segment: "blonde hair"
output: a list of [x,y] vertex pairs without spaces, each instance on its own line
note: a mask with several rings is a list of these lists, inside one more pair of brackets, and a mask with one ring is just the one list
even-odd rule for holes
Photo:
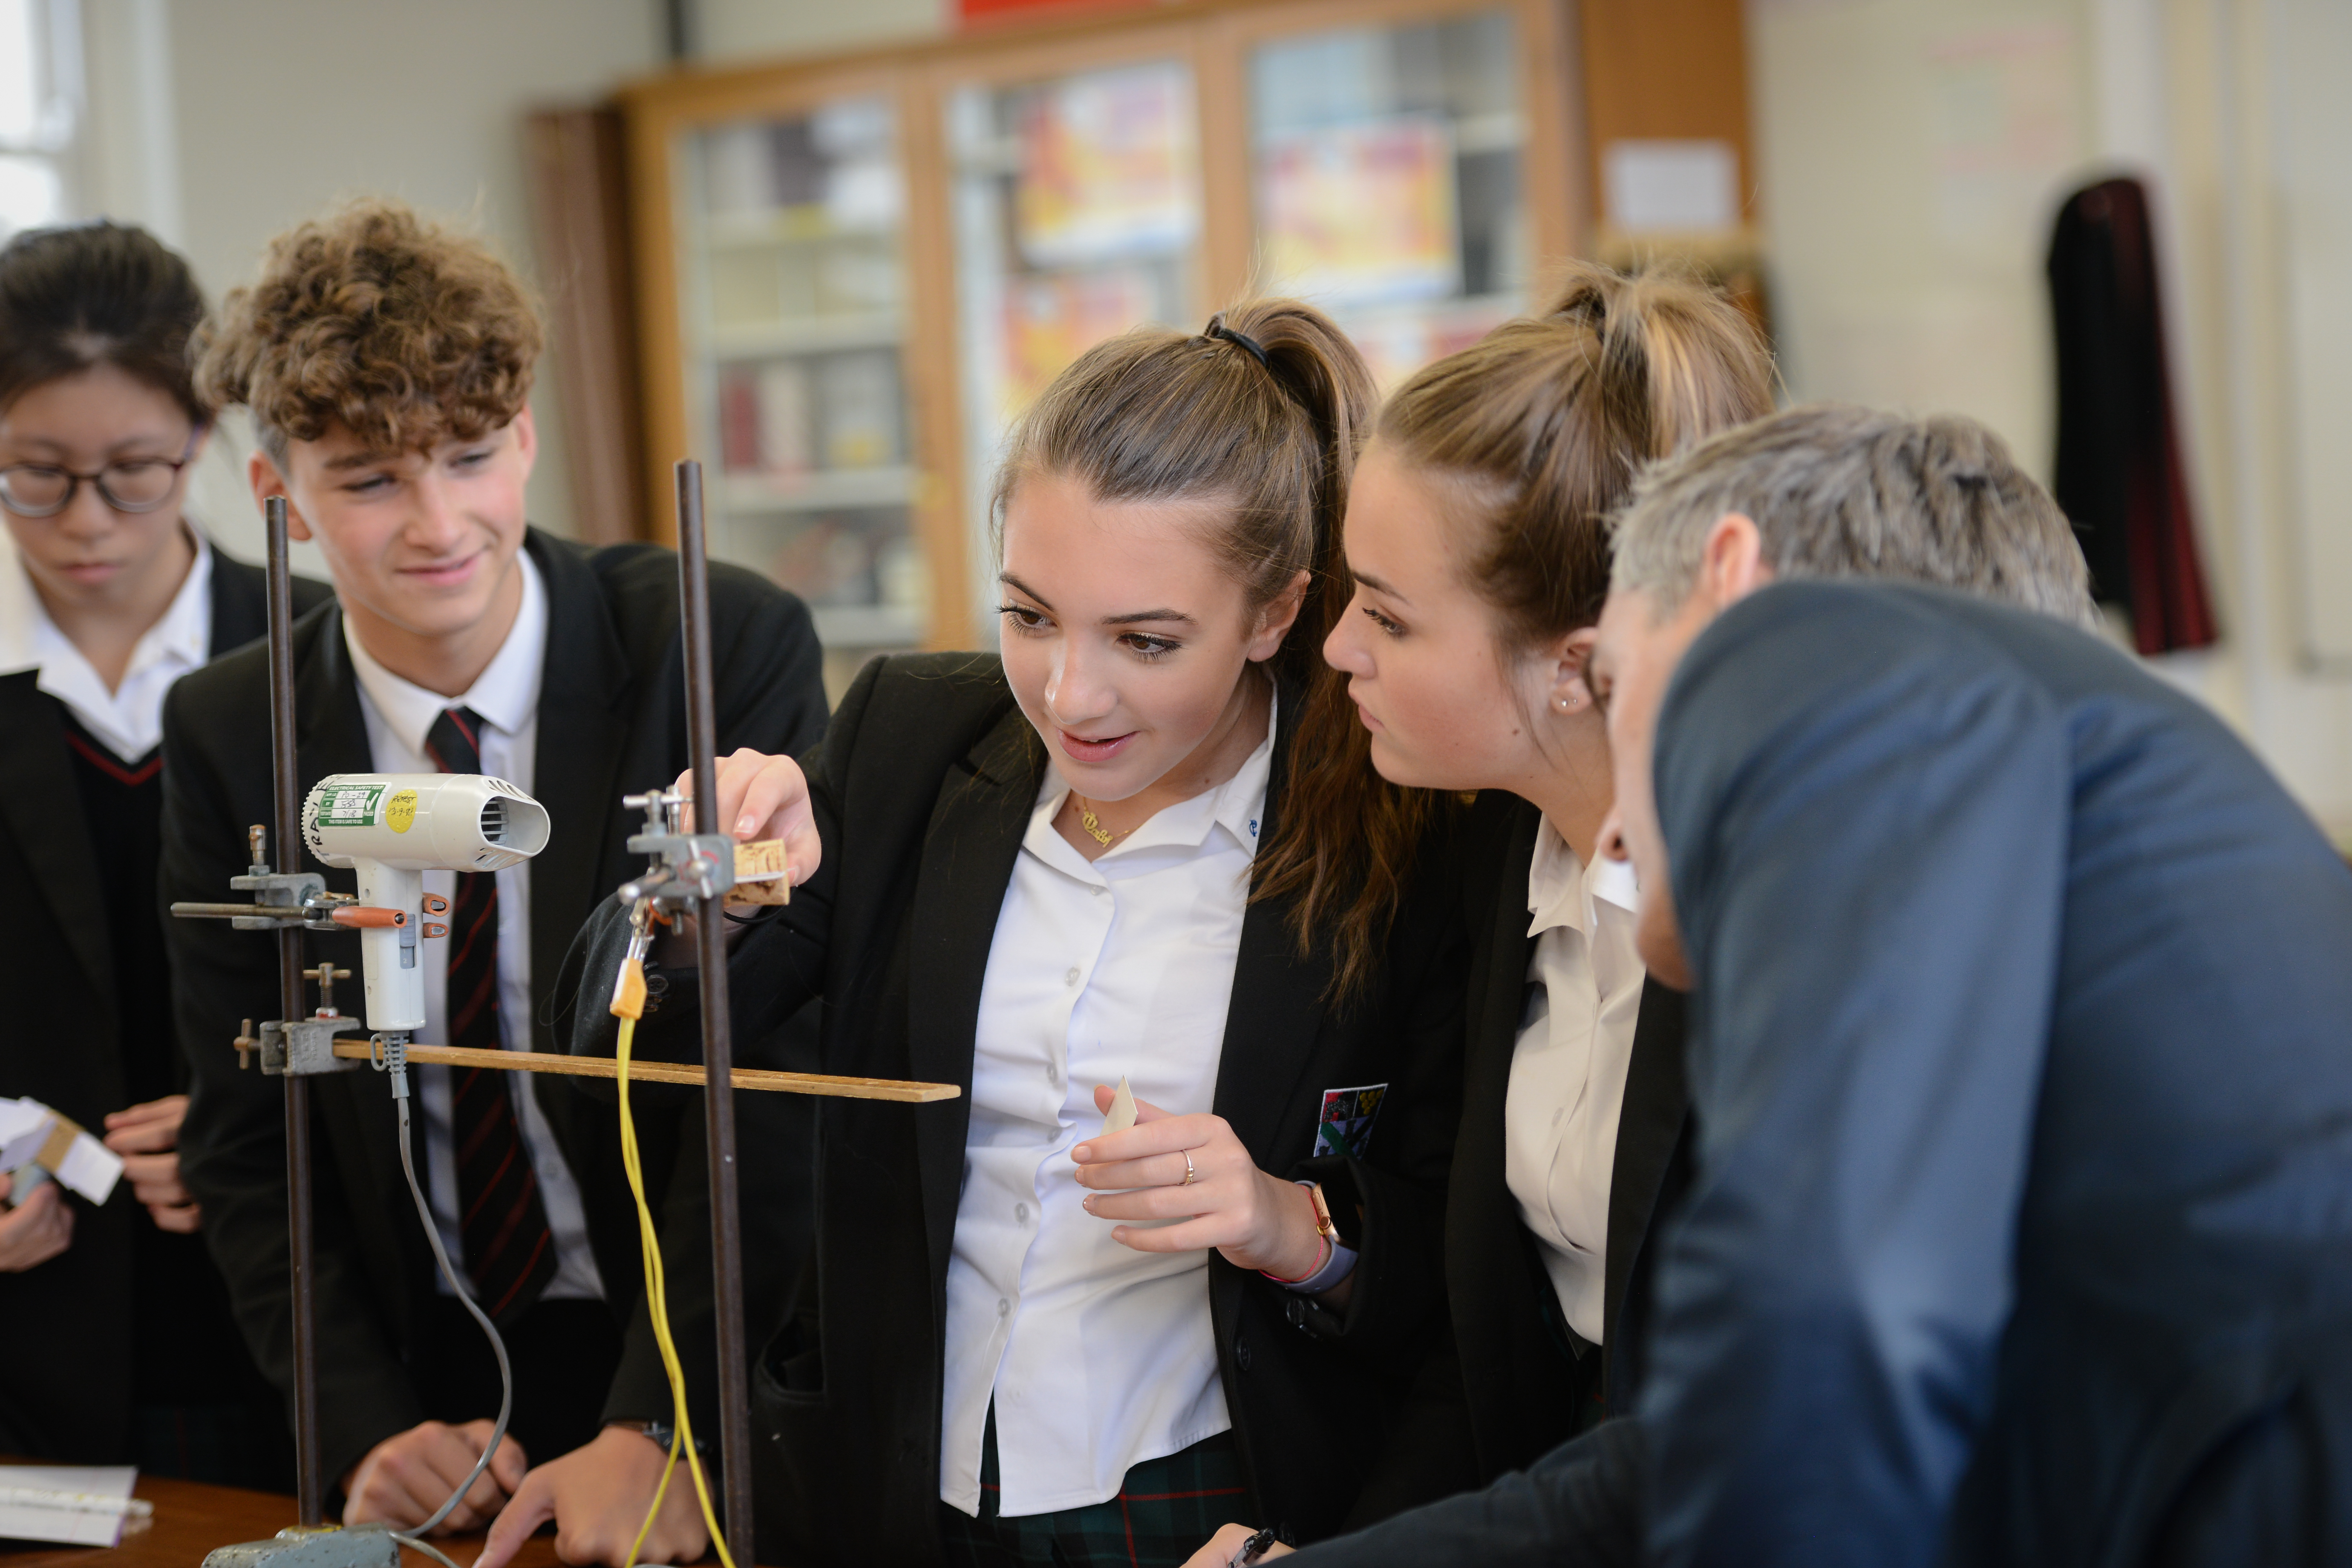
[[1624,276],[1598,266],[1579,265],[1547,316],[1507,323],[1475,345],[1423,369],[1400,387],[1381,413],[1376,437],[1411,467],[1451,480],[1465,503],[1456,510],[1457,553],[1465,579],[1496,610],[1497,634],[1506,644],[1526,647],[1596,621],[1608,587],[1609,520],[1645,465],[1677,454],[1716,432],[1772,411],[1772,362],[1755,327],[1719,289],[1673,273]]

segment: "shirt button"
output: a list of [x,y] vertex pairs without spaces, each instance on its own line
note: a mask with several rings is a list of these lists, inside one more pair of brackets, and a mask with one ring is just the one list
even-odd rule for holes
[[1007,1299],[1000,1298],[997,1303],[997,1311],[1000,1318],[1006,1318],[1009,1314],[1009,1302]]
[[1016,1204],[1014,1213],[1017,1221],[1025,1224],[1029,1217],[1029,1209],[1025,1203]]
[[1066,972],[1065,979],[1066,984],[1074,986],[1079,983],[1081,973],[1077,967],[1072,967]]
[[1107,896],[1109,889],[1104,885],[1097,884],[1092,887],[1091,892],[1097,897]]

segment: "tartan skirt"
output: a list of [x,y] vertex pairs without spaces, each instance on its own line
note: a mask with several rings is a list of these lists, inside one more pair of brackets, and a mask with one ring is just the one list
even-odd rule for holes
[[1042,1514],[1006,1518],[997,1514],[1001,1479],[992,1408],[982,1454],[980,1517],[971,1517],[942,1501],[939,1506],[942,1555],[951,1568],[1179,1568],[1223,1525],[1244,1518],[1250,1503],[1232,1433],[1220,1433],[1167,1457],[1139,1462],[1128,1470],[1118,1496],[1102,1503]]

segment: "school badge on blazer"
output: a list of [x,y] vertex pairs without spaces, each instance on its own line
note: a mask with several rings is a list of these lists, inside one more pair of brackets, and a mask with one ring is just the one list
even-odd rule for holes
[[1389,1086],[1385,1083],[1324,1090],[1313,1157],[1339,1154],[1359,1158],[1365,1157],[1376,1118]]

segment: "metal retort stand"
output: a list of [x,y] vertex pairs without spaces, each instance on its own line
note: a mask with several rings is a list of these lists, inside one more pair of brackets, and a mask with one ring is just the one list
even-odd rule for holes
[[[304,968],[302,931],[404,926],[402,944],[413,955],[415,926],[430,938],[446,930],[422,921],[441,901],[425,897],[415,910],[377,910],[325,889],[321,873],[303,868],[304,801],[297,769],[290,575],[285,499],[266,501],[273,831],[248,828],[249,870],[230,882],[249,902],[175,904],[175,916],[229,919],[236,929],[273,931],[278,944],[281,1018],[246,1028],[235,1043],[242,1058],[257,1046],[263,1072],[283,1078],[292,1323],[293,1401],[299,1523],[268,1540],[220,1547],[207,1558],[208,1568],[394,1568],[402,1545],[439,1556],[417,1533],[365,1526],[346,1530],[326,1521],[319,1436],[310,1078],[391,1058],[394,1092],[405,1118],[405,1064],[443,1064],[610,1078],[619,1075],[614,1060],[550,1053],[466,1049],[407,1044],[405,1033],[339,1040],[363,1024],[335,1011],[331,984],[350,972]],[[736,885],[742,849],[728,835],[682,832],[684,797],[659,786],[626,803],[647,813],[646,831],[628,840],[630,850],[649,856],[648,870],[620,890],[642,927],[646,910],[695,917],[701,1005],[702,1065],[633,1064],[631,1080],[701,1084],[706,1099],[725,1534],[748,1564],[754,1549],[749,1390],[733,1089],[745,1089],[922,1103],[958,1096],[956,1085],[733,1069],[722,903]],[[689,458],[677,465],[680,604],[692,800],[716,797],[715,700],[701,465]],[[304,981],[320,980],[320,1008],[305,1014]]]

